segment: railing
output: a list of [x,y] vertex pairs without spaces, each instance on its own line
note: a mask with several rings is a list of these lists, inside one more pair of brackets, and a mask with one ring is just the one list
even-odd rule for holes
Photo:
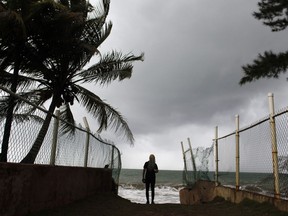
[[[118,184],[121,167],[121,157],[119,149],[114,145],[101,139],[99,135],[91,133],[87,120],[84,117],[85,128],[80,125],[75,128],[75,132],[73,135],[65,133],[59,129],[59,125],[63,120],[59,116],[59,110],[54,114],[43,143],[34,163],[37,164],[45,164],[66,166],[89,167],[96,167],[101,168],[108,167],[112,169],[112,174],[116,184]],[[34,142],[39,131],[42,125],[43,119],[48,112],[41,107],[37,107],[24,99],[2,87],[1,97],[7,96],[6,90],[9,94],[23,100],[25,104],[20,109],[17,114],[25,111],[28,106],[33,106],[38,108],[35,114],[38,118],[30,118],[18,120],[15,117],[12,124],[9,142],[9,148],[6,161],[18,163],[25,157]],[[0,122],[0,134],[1,142],[3,139],[5,118],[2,118]]]
[[[235,121],[235,131],[222,137],[218,137],[218,126],[215,130],[215,136],[212,147],[206,149],[202,148],[202,152],[211,152],[201,163],[207,163],[206,169],[199,167],[199,161],[196,161],[195,171],[205,173],[209,169],[209,174],[210,178],[214,178],[215,183],[233,187],[237,190],[246,190],[272,196],[276,198],[288,198],[288,108],[283,109],[276,112],[274,110],[274,103],[273,94],[268,94],[270,115],[246,127],[240,128],[240,117],[236,114]],[[193,155],[194,159],[200,156],[196,153]]]

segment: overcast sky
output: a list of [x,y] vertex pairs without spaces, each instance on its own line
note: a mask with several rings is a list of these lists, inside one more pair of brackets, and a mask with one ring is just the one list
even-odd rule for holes
[[[266,50],[281,51],[287,50],[287,31],[274,33],[251,15],[257,8],[257,0],[124,0],[111,0],[109,18],[113,23],[112,33],[100,48],[100,52],[115,50],[138,55],[145,52],[145,61],[135,63],[132,78],[118,83],[116,82],[104,88],[95,87],[95,93],[123,114],[127,120],[135,138],[135,143],[133,147],[117,137],[112,138],[122,154],[123,168],[134,168],[141,169],[151,153],[155,154],[159,169],[182,170],[184,166],[180,141],[186,143],[189,136],[193,147],[211,147],[215,132],[215,126],[219,126],[219,136],[235,131],[235,115],[240,114],[240,127],[252,123],[268,114],[268,92],[274,93],[276,110],[288,106],[288,85],[285,75],[276,80],[262,80],[242,86],[238,84],[243,74],[241,66],[252,62],[258,53],[262,53]],[[94,120],[89,119],[92,129]],[[92,5],[99,0],[93,0]]]

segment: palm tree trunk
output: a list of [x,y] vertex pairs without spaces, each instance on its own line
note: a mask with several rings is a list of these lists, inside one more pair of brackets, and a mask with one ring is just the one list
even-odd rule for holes
[[[7,162],[7,157],[9,145],[9,140],[11,132],[11,128],[13,120],[13,112],[15,104],[15,98],[11,95],[9,96],[7,114],[4,128],[4,132],[3,136],[1,153],[0,162]],[[11,87],[11,91],[16,94],[18,82],[19,66],[20,60],[20,56],[18,56],[18,58],[16,62],[15,61],[15,66],[13,74],[13,79]]]
[[35,141],[27,155],[24,158],[20,163],[33,164],[38,154],[43,143],[44,139],[46,135],[54,112],[56,107],[56,103],[54,98],[54,96],[50,105],[49,109],[42,126]]

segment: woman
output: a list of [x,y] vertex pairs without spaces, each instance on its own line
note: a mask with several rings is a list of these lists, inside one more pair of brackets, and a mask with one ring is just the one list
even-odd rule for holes
[[145,162],[143,169],[143,178],[142,180],[144,184],[145,182],[146,188],[146,196],[147,204],[149,204],[149,188],[151,185],[151,195],[152,201],[151,199],[151,204],[155,204],[154,203],[155,187],[156,177],[155,173],[158,173],[158,167],[156,163],[155,162],[155,157],[152,153],[149,157],[149,161]]

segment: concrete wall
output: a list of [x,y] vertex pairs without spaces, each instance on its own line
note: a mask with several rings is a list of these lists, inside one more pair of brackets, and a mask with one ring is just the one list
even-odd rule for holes
[[288,200],[275,199],[274,197],[267,196],[253,192],[245,191],[241,190],[237,190],[233,188],[228,188],[223,186],[219,186],[215,188],[215,195],[218,196],[222,197],[226,200],[230,201],[234,203],[239,203],[245,199],[249,199],[260,203],[265,203],[263,202],[269,203],[273,205],[277,208],[282,211],[288,212]]
[[183,204],[190,205],[194,204],[198,204],[212,201],[216,196],[215,188],[215,184],[214,182],[206,181],[197,181],[193,186],[192,188],[185,188],[181,189],[179,193],[180,199],[180,203]]
[[21,216],[31,212],[35,212],[44,209],[52,208],[63,205],[100,192],[111,192],[112,178],[112,173],[111,169],[90,168],[70,167],[39,165],[31,165],[8,163],[0,163],[0,216]]
[[239,190],[222,186],[215,186],[215,182],[205,181],[199,181],[191,188],[185,188],[180,191],[180,203],[183,204],[190,205],[208,202],[212,201],[216,196],[221,197],[230,202],[235,203],[239,203],[245,199],[249,199],[260,203],[267,202],[273,204],[277,208],[282,211],[288,212],[288,200],[275,199],[275,198],[252,192]]

